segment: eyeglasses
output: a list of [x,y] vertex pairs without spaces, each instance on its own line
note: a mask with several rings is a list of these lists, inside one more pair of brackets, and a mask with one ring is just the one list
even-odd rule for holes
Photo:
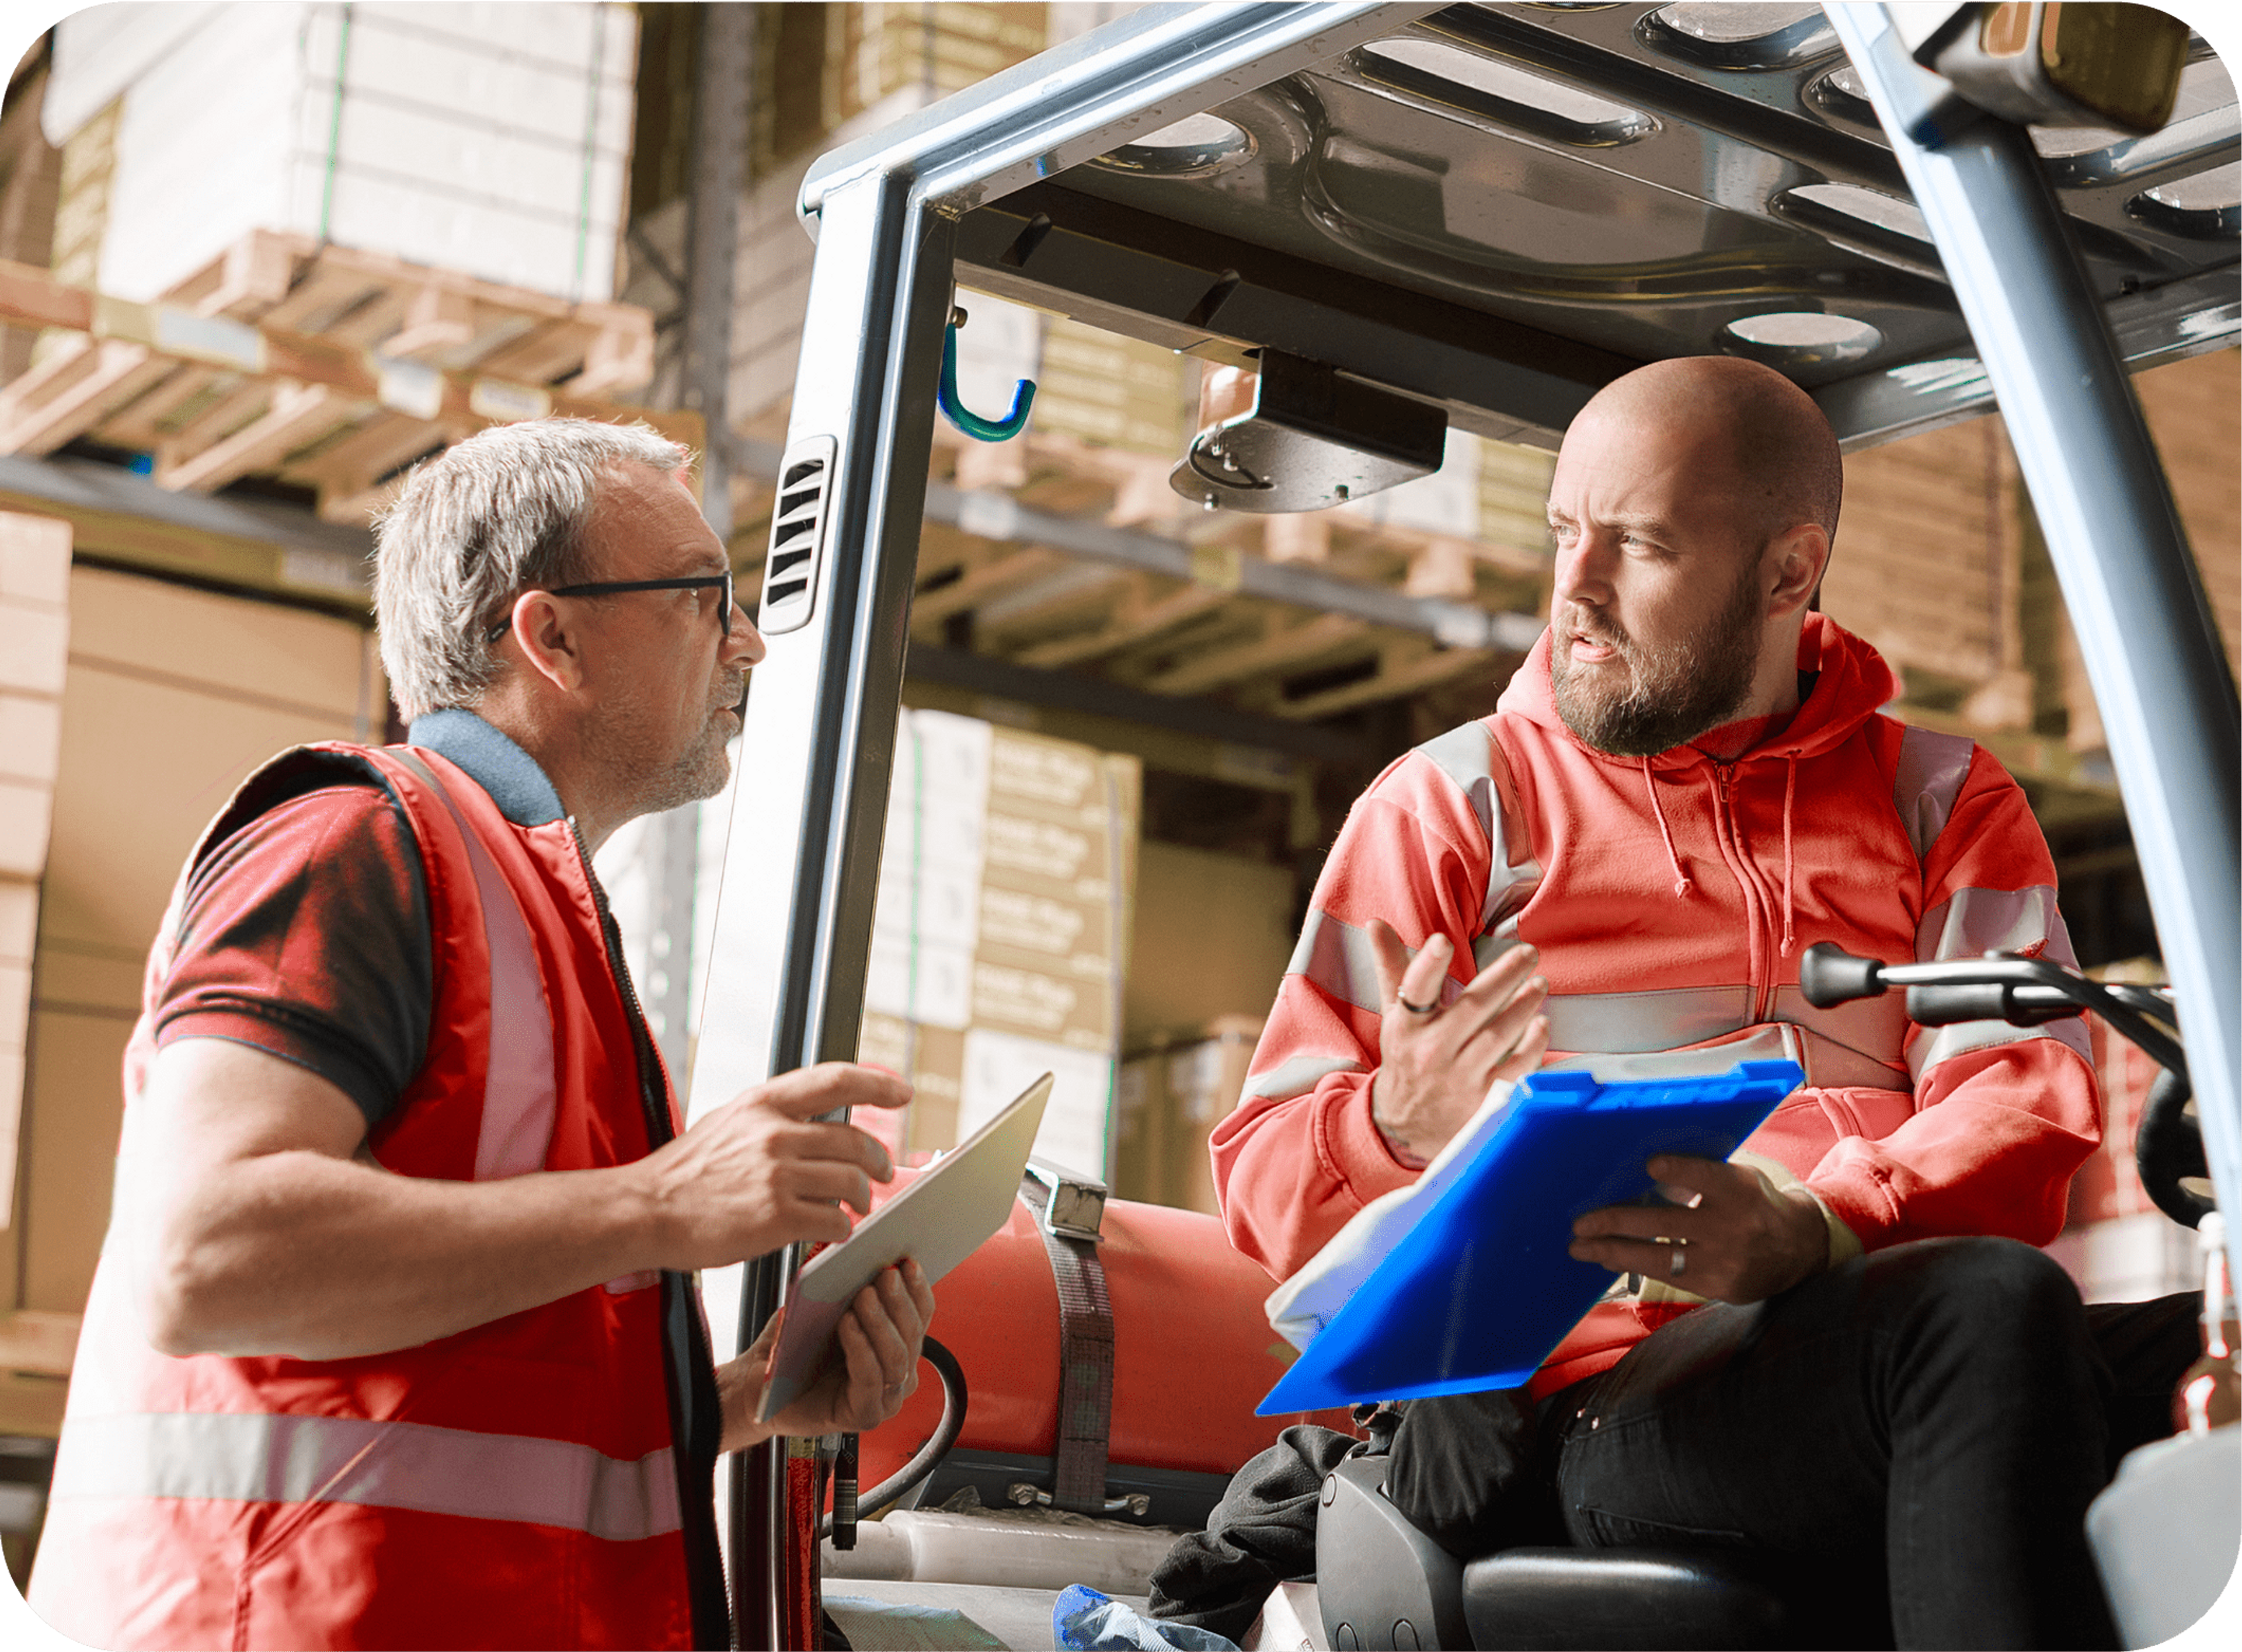
[[[643,591],[699,589],[722,587],[722,601],[718,611],[721,630],[728,635],[735,598],[735,578],[728,567],[724,574],[643,581],[590,582],[549,588],[547,594],[567,596],[594,596]],[[495,625],[487,634],[487,643],[496,644],[511,628],[510,621]]]

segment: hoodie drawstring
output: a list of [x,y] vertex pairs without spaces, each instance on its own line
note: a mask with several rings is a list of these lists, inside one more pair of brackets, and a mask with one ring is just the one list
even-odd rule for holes
[[1648,755],[1639,760],[1651,804],[1675,878],[1674,892],[1677,898],[1687,897],[1694,885],[1682,869],[1656,789]]
[[1788,958],[1794,946],[1794,930],[1792,824],[1797,757],[1794,753],[1788,761],[1782,822],[1783,862],[1783,923],[1779,955]]

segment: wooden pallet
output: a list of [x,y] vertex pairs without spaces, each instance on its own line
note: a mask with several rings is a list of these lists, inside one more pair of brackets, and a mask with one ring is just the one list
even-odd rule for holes
[[569,301],[292,235],[257,231],[149,306],[122,303],[56,283],[46,272],[13,265],[0,270],[0,318],[71,329],[0,394],[0,453],[49,453],[79,438],[148,456],[156,481],[179,491],[210,493],[248,475],[266,475],[314,490],[323,519],[363,523],[385,502],[402,467],[487,425],[560,411],[609,419],[628,411],[607,398],[647,383],[653,369],[653,318],[635,305]]

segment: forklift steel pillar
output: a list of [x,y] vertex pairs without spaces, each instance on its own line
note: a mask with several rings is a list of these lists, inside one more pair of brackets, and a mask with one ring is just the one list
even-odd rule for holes
[[[789,459],[822,438],[832,444],[805,617],[797,594],[753,679],[692,1085],[695,1114],[770,1075],[856,1052],[943,332],[950,305],[956,216],[969,207],[1358,44],[1433,8],[1426,5],[1265,3],[1148,8],[991,79],[970,118],[935,106],[822,160],[804,184],[802,209],[819,238],[787,447]],[[775,1445],[747,1454],[731,1480],[733,1589],[741,1647],[782,1647],[788,1539],[784,1455]],[[783,1252],[749,1266],[737,1340],[744,1346],[778,1305],[799,1259]]]
[[1990,380],[2033,500],[2105,728],[2183,1025],[2207,1155],[2222,1205],[2242,1208],[2242,980],[2238,948],[2238,812],[2242,810],[2242,730],[2234,684],[2161,465],[2038,157],[2023,127],[1968,108],[1938,78],[1916,66],[1883,5],[1833,3],[1827,11],[1866,87],[1934,239]]

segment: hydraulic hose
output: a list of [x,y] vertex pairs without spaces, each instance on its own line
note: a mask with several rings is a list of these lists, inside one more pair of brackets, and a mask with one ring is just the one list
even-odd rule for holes
[[[859,1518],[869,1518],[910,1493],[934,1472],[955,1445],[961,1434],[968,1408],[968,1389],[963,1370],[954,1355],[936,1340],[929,1335],[922,1340],[922,1358],[933,1368],[943,1388],[943,1410],[936,1431],[900,1470],[858,1498]],[[834,1521],[829,1514],[820,1521],[819,1534],[821,1540],[831,1534]]]

